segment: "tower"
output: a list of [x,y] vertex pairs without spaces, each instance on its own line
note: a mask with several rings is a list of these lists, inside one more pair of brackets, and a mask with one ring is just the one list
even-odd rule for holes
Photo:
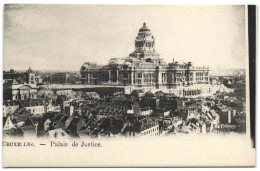
[[36,83],[35,74],[31,68],[29,67],[28,71],[27,72],[27,79],[28,77],[27,83],[30,85],[35,85]]
[[159,54],[155,52],[155,40],[152,34],[150,29],[146,26],[146,23],[143,23],[143,27],[140,28],[137,36],[135,40],[135,48],[134,52],[133,52],[128,56],[133,57],[146,60],[151,61],[154,59],[155,59],[159,58]]
[[155,48],[155,40],[150,30],[146,25],[146,23],[143,23],[143,27],[139,29],[139,31],[138,35],[135,40],[135,51],[147,51],[145,52],[153,51],[153,52],[155,51],[154,46]]

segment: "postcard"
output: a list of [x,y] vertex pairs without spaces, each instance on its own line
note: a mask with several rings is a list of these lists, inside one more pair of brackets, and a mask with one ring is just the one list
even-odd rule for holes
[[238,166],[251,167],[255,166],[255,94],[256,6],[249,5],[91,5],[5,4],[4,8],[3,89],[3,167],[229,167]]

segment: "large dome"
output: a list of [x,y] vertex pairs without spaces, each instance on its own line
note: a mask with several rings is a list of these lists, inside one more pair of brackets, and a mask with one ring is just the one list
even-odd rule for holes
[[150,30],[146,25],[146,23],[143,23],[143,27],[139,30],[139,32],[146,31],[150,31]]

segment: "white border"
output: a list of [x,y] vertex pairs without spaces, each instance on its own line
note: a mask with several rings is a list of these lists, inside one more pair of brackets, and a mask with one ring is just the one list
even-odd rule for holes
[[210,0],[174,0],[176,1],[168,0],[119,0],[94,0],[96,1],[90,0],[1,0],[1,4],[11,3],[26,4],[147,4],[160,4],[171,5],[169,4],[176,5],[193,5],[191,4],[198,5],[225,5],[223,4],[232,5],[237,5],[242,4],[240,5],[251,4],[259,4],[258,0],[246,0],[248,1],[240,0],[215,0],[208,1]]

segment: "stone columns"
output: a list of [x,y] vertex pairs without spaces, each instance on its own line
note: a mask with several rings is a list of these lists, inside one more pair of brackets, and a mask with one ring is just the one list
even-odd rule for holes
[[134,83],[134,78],[132,70],[130,74],[131,75],[130,79],[131,77],[131,85],[135,84]]
[[108,70],[108,74],[109,84],[111,81],[111,72],[112,71]]
[[162,74],[159,70],[158,72],[158,84],[161,85],[162,83]]
[[89,80],[89,73],[87,73],[87,83],[88,85],[90,81]]
[[159,88],[161,84],[162,79],[162,75],[161,74],[163,73],[160,72],[160,68],[159,65],[156,69],[157,76],[156,74],[157,77],[156,88]]
[[116,71],[117,75],[116,81],[118,85],[119,82],[119,69],[117,67]]
[[141,84],[143,87],[144,79],[144,75],[142,71],[141,73]]

